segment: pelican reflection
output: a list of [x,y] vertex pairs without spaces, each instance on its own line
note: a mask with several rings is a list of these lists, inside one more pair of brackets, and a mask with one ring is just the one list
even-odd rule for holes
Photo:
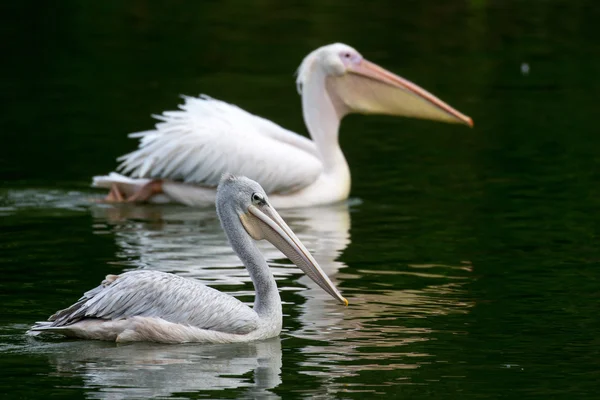
[[[113,234],[119,250],[115,263],[129,269],[138,268],[159,269],[165,272],[172,272],[182,276],[195,278],[212,284],[241,285],[251,282],[239,259],[231,250],[213,208],[192,208],[180,206],[142,205],[125,205],[97,205],[91,209],[96,234]],[[337,272],[346,265],[336,260],[350,242],[350,204],[343,203],[307,209],[285,209],[280,211],[281,215],[318,262],[324,271],[334,282]],[[277,280],[302,274],[300,270],[288,263],[275,262],[284,258],[280,251],[262,242],[256,242],[257,246],[268,261]],[[308,282],[305,286],[310,289],[318,287]]]
[[31,340],[29,351],[46,354],[55,370],[57,376],[80,376],[83,381],[83,388],[89,390],[86,394],[86,398],[109,399],[141,399],[170,397],[177,393],[188,392],[202,393],[206,396],[217,397],[218,391],[237,389],[236,394],[237,398],[253,398],[278,399],[277,395],[270,390],[281,384],[281,374],[282,360],[281,339],[277,337],[265,341],[219,345],[183,345],[175,346],[151,343],[136,343],[118,346],[104,342],[88,341],[52,342],[42,342]]

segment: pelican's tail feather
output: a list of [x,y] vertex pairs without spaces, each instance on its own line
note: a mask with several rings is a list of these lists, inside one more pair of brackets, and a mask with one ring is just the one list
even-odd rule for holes
[[107,175],[101,175],[93,177],[92,187],[105,188],[110,189],[113,184],[117,184],[120,188],[132,190],[138,190],[150,181],[150,179],[138,178],[131,178],[120,174],[115,172],[112,172]]
[[54,327],[52,326],[53,322],[51,321],[37,321],[26,333],[27,335],[34,336],[50,332],[55,332],[61,328],[59,327]]
[[[125,176],[115,172],[112,172],[107,175],[95,176],[93,178],[92,187],[111,189],[115,185],[116,185],[121,194],[126,198],[131,196],[138,191],[145,185],[151,181],[151,179],[141,178],[133,178]],[[168,203],[173,201],[166,196],[158,194],[160,195],[154,195],[151,199],[151,203]]]
[[[34,337],[47,334],[57,334],[72,338],[76,338],[100,340],[115,340],[119,332],[124,331],[121,325],[125,324],[124,320],[115,322],[109,321],[109,322],[102,320],[93,319],[80,321],[74,324],[63,326],[53,326],[54,322],[50,321],[36,322],[34,326],[29,329],[26,334]],[[118,330],[114,331],[116,325]]]

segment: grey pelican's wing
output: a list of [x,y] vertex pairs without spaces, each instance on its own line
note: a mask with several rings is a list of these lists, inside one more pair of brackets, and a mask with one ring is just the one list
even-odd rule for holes
[[114,320],[137,316],[161,318],[169,322],[210,330],[236,334],[246,334],[256,329],[258,324],[258,316],[253,310],[235,298],[193,280],[162,272],[145,270],[143,271],[131,271],[117,276],[111,275],[99,286],[85,293],[81,299],[70,307],[54,314],[49,319],[54,327],[67,326],[81,320],[92,318],[108,320]]

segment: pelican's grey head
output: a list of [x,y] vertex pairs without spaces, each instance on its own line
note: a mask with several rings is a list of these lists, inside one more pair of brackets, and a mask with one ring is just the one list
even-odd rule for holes
[[310,253],[270,204],[263,188],[256,182],[246,177],[224,174],[217,189],[216,206],[218,215],[223,227],[231,242],[236,240],[233,234],[243,229],[247,234],[255,240],[266,239],[276,247],[324,290],[346,306],[349,302],[342,296],[322,270]]
[[248,212],[248,207],[253,204],[258,205],[266,203],[268,199],[264,189],[256,182],[244,176],[236,176],[226,173],[222,177],[217,189],[216,203],[217,211],[219,215],[227,208],[234,212],[238,215],[242,215]]

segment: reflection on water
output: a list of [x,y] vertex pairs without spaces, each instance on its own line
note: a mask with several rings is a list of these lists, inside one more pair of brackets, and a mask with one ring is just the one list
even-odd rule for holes
[[194,391],[215,391],[236,388],[243,388],[241,397],[280,398],[270,391],[281,383],[282,352],[280,338],[274,338],[266,341],[223,345],[164,345],[149,343],[136,343],[125,345],[90,341],[44,342],[30,340],[28,351],[38,354],[46,354],[54,368],[56,376],[79,376],[83,378],[83,387],[93,390],[88,393],[88,398],[109,399],[140,399],[164,397],[179,393]]
[[[286,260],[281,253],[264,240],[258,244],[273,270],[284,300],[284,342],[291,352],[288,356],[299,369],[293,374],[313,378],[327,394],[382,390],[348,382],[347,378],[370,372],[424,369],[440,357],[438,348],[432,344],[445,335],[462,334],[457,330],[441,331],[432,328],[431,318],[467,313],[473,305],[464,287],[473,277],[469,261],[459,265],[419,264],[371,268],[355,268],[339,260],[352,242],[350,232],[351,212],[360,212],[360,203],[351,203],[332,206],[282,211],[282,215],[327,273],[350,300],[350,307],[341,307]],[[270,341],[247,344],[215,346],[188,345],[168,346],[141,343],[123,346],[86,341],[66,342],[27,340],[24,349],[3,347],[14,354],[23,352],[48,355],[54,375],[81,377],[89,398],[142,398],[163,397],[194,391],[237,389],[235,397],[277,397],[271,390],[282,384],[282,370],[286,364],[282,359],[281,338]],[[90,232],[114,239],[117,249],[111,261],[113,272],[141,268],[159,269],[199,280],[250,300],[253,290],[247,271],[229,246],[213,209],[195,209],[177,206],[144,206],[89,204],[81,208],[88,195],[54,192],[44,193],[12,191],[12,215],[25,207],[30,212],[36,204],[31,198],[49,198],[51,207],[39,208],[40,212],[59,217],[82,209],[92,214]],[[395,385],[395,382],[381,382],[379,386]],[[18,198],[30,199],[19,204]]]
[[[177,95],[207,93],[298,132],[306,132],[292,75],[304,55],[318,46],[336,41],[347,42],[372,60],[430,90],[474,118],[475,129],[403,118],[350,116],[341,124],[340,141],[352,171],[352,194],[365,200],[358,208],[351,205],[352,229],[333,229],[330,239],[318,219],[299,217],[291,224],[328,270],[351,304],[341,308],[291,267],[267,243],[261,245],[273,263],[285,305],[281,384],[272,390],[283,398],[373,399],[372,393],[407,399],[596,399],[598,395],[598,282],[600,278],[600,221],[595,216],[600,208],[600,167],[597,102],[600,43],[597,32],[600,7],[593,0],[497,1],[424,1],[400,2],[148,1],[54,2],[2,1],[2,91],[0,186],[0,392],[7,398],[46,398],[125,397],[154,383],[133,380],[127,385],[108,379],[89,389],[90,375],[103,359],[72,361],[72,376],[51,377],[61,363],[59,346],[49,361],[36,341],[15,352],[10,347],[22,342],[26,326],[76,298],[108,274],[134,268],[162,268],[198,278],[230,293],[250,294],[252,287],[210,212],[196,218],[179,217],[180,209],[139,209],[158,216],[131,216],[115,222],[95,208],[90,212],[86,190],[91,176],[114,169],[116,157],[136,147],[126,133],[152,128],[149,114],[177,108]],[[188,393],[203,382],[187,374],[180,383],[184,391],[170,395],[181,398],[249,398],[246,385],[254,376],[250,368],[221,393]],[[103,346],[93,342],[67,342],[83,354]],[[115,363],[106,365],[124,372],[136,366]],[[519,71],[524,62],[532,67],[526,77]]]
[[[285,292],[298,288],[280,285],[292,275],[307,290],[300,291],[303,301],[295,305],[299,326],[292,330],[287,329],[286,334],[298,339],[311,341],[302,348],[302,373],[318,377],[332,390],[350,390],[342,379],[369,370],[416,369],[434,359],[437,355],[410,346],[435,339],[435,333],[430,328],[413,324],[415,320],[457,313],[466,313],[474,304],[466,300],[463,285],[470,281],[472,268],[468,262],[456,266],[431,264],[409,265],[400,270],[354,270],[351,274],[339,257],[350,243],[350,210],[358,207],[343,204],[334,206],[305,209],[283,210],[282,215],[336,284],[349,288],[361,287],[361,280],[366,277],[377,282],[380,289],[364,291],[354,289],[347,293],[351,304],[348,308],[341,307],[296,268],[272,262],[283,257],[274,247],[263,241],[258,244],[270,263],[286,300]],[[118,263],[130,267],[157,268],[195,278],[208,283],[232,285],[234,295],[251,294],[251,290],[234,290],[249,282],[248,274],[227,243],[226,238],[212,209],[202,210],[177,207],[123,207],[102,206],[93,208],[96,233],[105,233],[107,229],[112,229],[121,252],[118,257],[130,260]],[[420,281],[419,289],[396,287],[403,277]],[[413,321],[410,326],[402,321]]]
[[0,216],[7,216],[15,214],[19,212],[41,210],[50,211],[77,211],[79,212],[88,210],[91,195],[78,191],[68,191],[61,189],[31,189],[13,190],[9,189],[7,190],[0,190]]
[[[318,307],[312,307],[310,300],[302,306],[304,322],[300,330],[291,333],[296,337],[312,340],[301,349],[306,361],[302,362],[304,373],[319,377],[332,392],[352,391],[344,378],[358,375],[367,371],[390,371],[402,369],[417,369],[438,359],[438,355],[428,351],[425,342],[438,339],[439,332],[435,332],[424,324],[415,323],[416,319],[422,319],[459,313],[467,313],[474,304],[465,300],[466,292],[463,286],[470,281],[470,266],[420,265],[410,265],[406,271],[362,271],[347,280],[342,274],[339,279],[349,284],[352,279],[360,281],[364,276],[384,282],[388,278],[396,282],[401,275],[420,278],[425,286],[418,290],[393,288],[353,294],[349,309],[341,311],[329,302],[324,302]],[[357,391],[371,391],[358,384]],[[459,334],[459,332],[444,332],[444,334]],[[422,273],[424,269],[429,270],[427,274]]]
[[[128,267],[156,269],[198,279],[207,283],[229,285],[239,285],[250,281],[249,276],[238,257],[230,247],[213,208],[199,209],[176,206],[128,206],[97,205],[92,208],[92,214],[95,218],[94,231],[99,234],[114,232],[115,240],[121,251],[117,256],[123,260],[115,263]],[[350,216],[348,203],[307,209],[285,210],[279,212],[292,229],[311,252],[327,274],[333,277],[344,264],[335,261],[349,243]],[[282,253],[266,241],[260,241],[256,243],[269,262],[276,279],[302,274],[300,270],[288,262],[284,264],[272,261],[284,259]],[[311,283],[307,287],[317,287]]]

